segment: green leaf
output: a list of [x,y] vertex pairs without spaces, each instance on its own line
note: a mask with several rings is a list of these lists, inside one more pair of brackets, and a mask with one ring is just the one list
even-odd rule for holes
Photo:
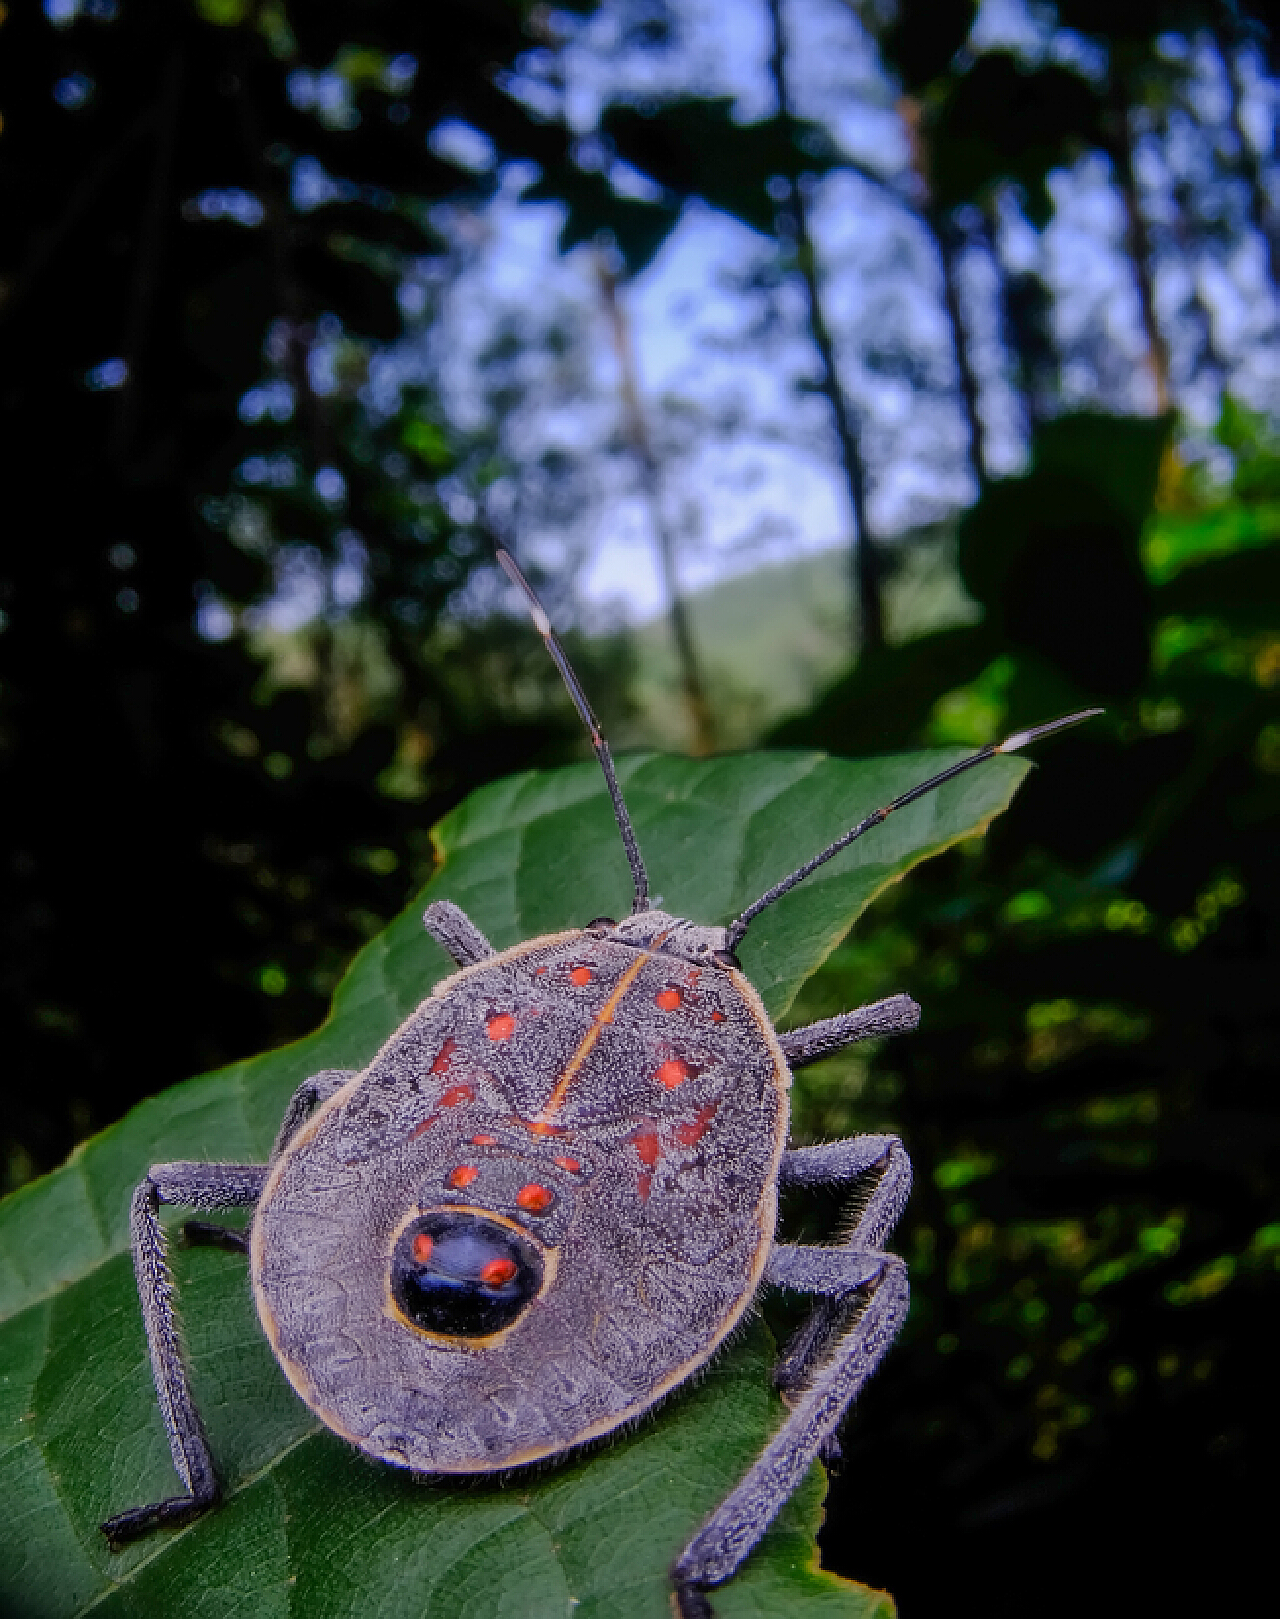
[[1053,215],[1053,202],[1046,183],[1049,172],[1069,165],[1080,148],[1099,144],[1104,103],[1092,85],[1079,74],[1056,63],[1032,67],[1010,51],[983,51],[966,71],[950,76],[926,99],[930,186],[934,205],[945,210],[991,199],[1002,183],[1012,180],[1022,188],[1024,212],[1037,229],[1044,229]]
[[618,104],[608,107],[601,118],[601,131],[624,159],[677,197],[701,196],[710,207],[728,213],[764,236],[774,235],[776,208],[768,185],[774,177],[825,173],[836,166],[836,152],[822,127],[804,120],[775,117],[750,123],[737,122],[731,98],[686,98],[647,111]]
[[[566,1462],[497,1484],[430,1486],[364,1461],[315,1422],[286,1385],[257,1326],[242,1260],[214,1249],[173,1250],[195,1388],[226,1491],[222,1506],[192,1525],[110,1555],[96,1525],[110,1513],[173,1493],[176,1484],[155,1400],[127,1250],[130,1191],[151,1162],[180,1157],[263,1162],[291,1089],[317,1068],[362,1066],[449,965],[419,926],[424,899],[452,897],[499,945],[629,907],[627,868],[594,764],[509,778],[475,793],[435,830],[441,866],[429,888],[355,959],[322,1030],[292,1046],[174,1087],[80,1148],[65,1166],[0,1203],[0,1610],[35,1615],[304,1614],[313,1619],[351,1615],[600,1616],[669,1615],[668,1566],[691,1532],[739,1476],[784,1414],[767,1377],[772,1348],[759,1322],[637,1430]],[[961,755],[952,750],[857,763],[811,754],[767,754],[699,762],[651,756],[625,760],[619,769],[655,886],[666,907],[705,922],[724,921],[867,811]],[[777,1019],[875,894],[924,856],[980,829],[1007,804],[1027,765],[1001,757],[902,811],[761,916],[743,943],[742,960]],[[747,1565],[714,1599],[718,1615],[891,1617],[889,1598],[819,1571],[813,1546],[824,1483],[816,1467]]]
[[630,276],[638,275],[649,264],[680,219],[679,205],[668,201],[646,201],[618,194],[603,173],[582,170],[569,158],[558,164],[544,166],[542,177],[523,192],[522,201],[555,200],[564,204],[566,212],[559,239],[560,252],[566,253],[579,243],[595,241],[602,232],[609,232]]

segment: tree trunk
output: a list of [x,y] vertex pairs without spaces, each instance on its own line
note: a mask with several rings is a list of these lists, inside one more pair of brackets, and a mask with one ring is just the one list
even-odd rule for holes
[[[796,173],[788,174],[788,196],[779,206],[780,219],[787,221],[792,235],[796,264],[805,287],[810,331],[822,365],[817,387],[831,407],[840,459],[854,521],[855,539],[851,558],[852,596],[855,609],[852,642],[867,652],[884,646],[884,619],[881,589],[884,565],[867,516],[866,475],[857,423],[840,381],[833,339],[825,315],[804,194]],[[791,117],[786,74],[786,47],[780,0],[767,0],[772,30],[771,70],[780,118]]]
[[1190,288],[1188,299],[1200,332],[1199,354],[1193,364],[1193,373],[1202,366],[1209,366],[1218,384],[1226,377],[1229,368],[1216,347],[1213,313],[1202,297],[1197,272],[1197,243],[1185,203],[1184,187],[1175,186],[1173,190],[1171,224],[1173,237],[1186,265]]
[[1150,237],[1141,209],[1133,163],[1130,109],[1127,93],[1114,74],[1110,95],[1111,125],[1108,155],[1111,160],[1123,203],[1126,225],[1126,249],[1134,269],[1142,323],[1147,344],[1148,364],[1155,392],[1157,413],[1163,414],[1171,408],[1170,367],[1168,348],[1159,329],[1155,311],[1153,261]]
[[979,408],[979,387],[972,363],[961,307],[956,273],[960,235],[955,224],[932,200],[929,145],[924,130],[921,104],[914,96],[902,95],[896,107],[906,129],[913,173],[920,201],[920,216],[932,239],[941,269],[944,302],[949,324],[960,395],[968,431],[968,458],[973,476],[981,487],[986,475],[985,431]]
[[1280,221],[1262,182],[1258,156],[1248,138],[1241,116],[1242,89],[1239,77],[1238,57],[1232,43],[1220,29],[1214,29],[1214,40],[1222,62],[1228,90],[1229,121],[1239,149],[1240,172],[1245,180],[1249,222],[1261,237],[1266,250],[1268,271],[1273,290],[1280,292]]
[[687,607],[679,582],[675,537],[664,515],[659,467],[645,423],[628,323],[618,295],[617,277],[601,257],[598,261],[598,279],[618,362],[625,431],[638,465],[657,544],[660,574],[667,603],[682,687],[692,729],[692,752],[699,757],[711,754],[715,746],[714,723],[701,672]]
[[1001,344],[1012,362],[1015,387],[1021,401],[1024,430],[1028,444],[1033,441],[1037,427],[1046,419],[1045,399],[1057,396],[1056,358],[1048,329],[1049,295],[1040,278],[1028,270],[1011,275],[1002,257],[999,242],[1000,223],[994,202],[988,202],[983,212],[982,239],[995,275],[998,330]]
[[968,457],[972,473],[980,488],[986,477],[987,457],[984,426],[980,415],[978,382],[972,366],[967,335],[964,327],[956,275],[958,241],[955,225],[931,206],[925,215],[941,262],[945,305],[951,329],[960,393],[968,430]]

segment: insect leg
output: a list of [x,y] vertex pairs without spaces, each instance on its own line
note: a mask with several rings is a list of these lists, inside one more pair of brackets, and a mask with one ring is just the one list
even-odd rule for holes
[[[270,1157],[273,1165],[298,1129],[317,1107],[354,1076],[355,1071],[339,1070],[325,1070],[312,1075],[297,1088],[289,1102]],[[244,1255],[249,1253],[249,1227],[241,1230],[202,1220],[184,1221],[181,1234],[189,1246],[209,1246]]]
[[134,1265],[159,1406],[168,1435],[175,1468],[188,1493],[118,1514],[100,1525],[113,1550],[163,1525],[184,1523],[217,1501],[219,1490],[208,1442],[192,1397],[180,1346],[171,1275],[159,1213],[160,1204],[179,1204],[204,1210],[251,1205],[260,1197],[267,1175],[266,1167],[179,1162],[153,1165],[135,1193],[130,1214]]
[[[744,1561],[793,1492],[898,1333],[908,1310],[906,1268],[896,1256],[882,1254],[868,1303],[745,1477],[705,1522],[674,1565],[673,1573],[680,1610],[685,1619],[702,1619],[711,1611],[703,1592],[729,1578]],[[862,1276],[862,1264],[851,1263],[846,1277]],[[827,1284],[836,1286],[838,1266],[833,1265]]]
[[712,1610],[704,1592],[728,1579],[744,1561],[834,1435],[846,1411],[894,1341],[907,1315],[909,1293],[905,1264],[879,1247],[899,1216],[910,1186],[910,1164],[900,1142],[892,1136],[866,1136],[786,1153],[782,1163],[783,1185],[845,1184],[878,1167],[882,1173],[847,1242],[831,1249],[777,1244],[770,1258],[765,1278],[776,1285],[821,1295],[823,1300],[787,1351],[780,1369],[780,1383],[792,1397],[792,1408],[785,1422],[738,1485],[704,1523],[675,1564],[672,1571],[681,1619],[707,1619]]
[[311,1076],[300,1085],[291,1097],[273,1147],[269,1162],[273,1165],[287,1146],[299,1128],[310,1116],[312,1112],[352,1078],[356,1071],[342,1070],[323,1070]]
[[919,1024],[920,1008],[908,995],[899,994],[835,1017],[821,1020],[780,1035],[780,1042],[792,1069],[810,1063],[861,1040],[910,1031]]
[[423,917],[423,924],[427,932],[451,957],[460,968],[470,966],[495,954],[494,948],[480,931],[458,906],[448,901],[437,901],[428,906]]
[[[798,1250],[810,1254],[878,1254],[901,1215],[911,1188],[911,1163],[898,1137],[879,1135],[864,1135],[785,1152],[780,1173],[780,1186],[852,1185],[868,1172],[879,1169],[879,1177],[861,1209],[855,1226],[841,1248]],[[847,1324],[849,1305],[829,1297],[814,1310],[787,1346],[774,1372],[775,1384],[786,1397],[807,1384],[812,1371]],[[785,1245],[776,1245],[767,1274],[771,1280],[774,1263],[784,1264]],[[838,1453],[833,1440],[826,1459]],[[812,1291],[826,1294],[831,1290],[818,1287]],[[792,1285],[780,1275],[778,1285]]]
[[182,1235],[188,1246],[208,1246],[243,1255],[249,1255],[249,1241],[248,1230],[241,1230],[212,1222],[195,1220],[183,1222]]
[[857,1224],[846,1246],[880,1247],[900,1218],[911,1188],[912,1173],[910,1161],[900,1139],[894,1135],[864,1134],[818,1145],[788,1150],[783,1155],[779,1178],[781,1188],[828,1185],[851,1185],[873,1168],[881,1172],[868,1201],[861,1207]]

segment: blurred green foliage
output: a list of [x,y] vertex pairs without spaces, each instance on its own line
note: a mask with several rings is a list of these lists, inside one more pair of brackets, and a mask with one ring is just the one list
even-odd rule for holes
[[[35,491],[0,567],[0,787],[10,821],[2,976],[9,1106],[0,1129],[7,1185],[22,1182],[141,1097],[195,1071],[295,1038],[319,1022],[341,969],[430,869],[425,827],[474,784],[581,748],[576,725],[532,629],[447,612],[485,560],[488,498],[510,469],[494,432],[461,426],[413,371],[394,371],[402,339],[433,320],[430,273],[450,253],[437,209],[483,204],[511,160],[538,170],[524,197],[562,204],[562,246],[611,243],[631,272],[649,264],[694,197],[775,238],[777,182],[854,171],[932,230],[945,276],[960,247],[993,239],[1010,196],[1036,229],[1050,219],[1053,168],[1102,150],[1121,179],[1132,142],[1176,104],[1188,60],[1161,50],[1171,28],[1213,37],[1237,138],[1244,81],[1223,41],[1268,43],[1241,7],[1058,5],[1094,62],[971,48],[969,0],[858,8],[912,148],[903,172],[870,169],[802,118],[738,122],[723,96],[622,99],[604,106],[592,143],[512,90],[520,66],[557,48],[560,12],[504,0],[349,0],[324,8],[233,0],[107,0],[1,12],[0,434],[10,489]],[[1058,415],[1061,353],[1047,287],[994,254],[995,303],[1034,440],[1025,476],[986,484],[959,527],[957,569],[973,618],[878,648],[771,739],[859,756],[926,743],[976,744],[1086,702],[1108,716],[1048,747],[1009,817],[896,890],[807,987],[798,1019],[907,987],[926,1010],[919,1036],[805,1071],[795,1097],[800,1134],[901,1128],[921,1171],[904,1235],[918,1300],[907,1339],[849,1430],[824,1549],[830,1565],[897,1591],[907,1612],[963,1606],[962,1570],[987,1615],[1231,1601],[1240,1543],[1261,1543],[1273,1402],[1266,1324],[1279,1256],[1275,1149],[1277,891],[1272,844],[1280,777],[1280,447],[1269,424],[1228,396],[1215,435],[1233,470],[1226,485],[1180,451],[1175,423]],[[572,656],[614,736],[645,649],[575,640]],[[1262,159],[1220,125],[1215,160],[1249,191],[1249,228],[1276,243]],[[305,624],[281,628],[261,606],[296,568],[323,598]],[[1158,228],[1232,234],[1218,174],[1198,218],[1180,193]],[[431,137],[453,119],[491,144],[490,167],[462,168]],[[663,6],[621,9],[623,33],[671,31]],[[1136,284],[1151,289],[1152,249],[1131,239],[1126,243]],[[828,1233],[840,1210],[796,1207],[787,1218]],[[652,182],[642,196],[612,183],[618,158]],[[567,509],[578,493],[560,464],[542,469]],[[959,367],[966,337],[960,304],[948,312]],[[780,238],[775,285],[800,263]]]
[[[503,466],[490,435],[459,430],[395,348],[426,296],[417,267],[444,249],[431,209],[490,195],[499,170],[474,173],[435,153],[428,137],[445,116],[470,120],[501,157],[560,163],[571,138],[502,90],[496,80],[539,38],[536,8],[502,3],[297,5],[128,0],[121,4],[7,7],[0,21],[0,192],[8,225],[0,252],[0,432],[7,486],[32,497],[11,515],[0,577],[0,757],[8,831],[2,991],[10,1104],[0,1128],[3,1185],[20,1183],[139,1098],[188,1074],[299,1035],[321,1020],[340,970],[431,864],[425,827],[473,784],[576,745],[573,723],[545,700],[555,681],[533,632],[457,629],[446,648],[432,638],[440,612],[490,550],[480,503]],[[313,601],[304,630],[281,634],[263,601],[303,590]]]
[[[794,1015],[809,1018],[906,986],[925,1008],[920,1033],[871,1057],[857,1051],[797,1076],[796,1128],[809,1137],[894,1128],[912,1145],[919,1176],[904,1235],[916,1294],[905,1350],[888,1374],[903,1400],[869,1408],[849,1439],[848,1510],[869,1468],[895,1456],[893,1499],[911,1494],[927,1515],[979,1539],[1005,1518],[1089,1497],[1093,1522],[1111,1512],[1149,1523],[1156,1504],[1127,1498],[1120,1458],[1143,1455],[1135,1478],[1165,1480],[1161,1526],[1249,1522],[1244,1480],[1263,1465],[1271,1359],[1259,1327],[1277,1286],[1274,1077],[1280,1050],[1280,898],[1274,832],[1280,797],[1280,519],[1273,497],[1277,442],[1261,420],[1227,399],[1216,435],[1235,457],[1231,485],[1217,488],[1176,456],[1160,423],[1061,418],[1041,434],[1028,475],[990,487],[961,524],[960,569],[984,619],[888,649],[882,668],[859,667],[771,740],[855,752],[940,739],[984,743],[1062,708],[1104,702],[1107,716],[1041,751],[1025,791],[984,843],[934,862],[844,944],[806,988]],[[827,1557],[868,1574],[866,1560],[828,1539]]]

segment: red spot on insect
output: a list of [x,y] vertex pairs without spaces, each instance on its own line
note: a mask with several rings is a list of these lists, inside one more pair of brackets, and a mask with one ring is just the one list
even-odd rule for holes
[[530,1133],[540,1136],[553,1136],[565,1133],[565,1127],[540,1120],[521,1120]]
[[467,1084],[460,1084],[451,1087],[443,1093],[440,1099],[440,1105],[444,1107],[454,1107],[474,1100],[474,1088]]
[[499,1286],[511,1280],[517,1272],[517,1263],[509,1258],[497,1258],[487,1262],[480,1271],[480,1280],[488,1285]]
[[458,1043],[452,1038],[447,1038],[432,1065],[431,1072],[435,1074],[440,1074],[447,1071]]
[[712,1022],[721,1023],[726,1020],[726,1016],[721,1010],[713,1010],[711,1014]]
[[641,1127],[631,1136],[641,1162],[646,1168],[651,1169],[657,1164],[659,1153],[659,1143],[656,1131],[651,1125]]
[[553,1160],[559,1167],[570,1173],[576,1174],[580,1172],[581,1166],[580,1161],[575,1158],[568,1156],[558,1156]]
[[674,1011],[681,1005],[683,997],[679,989],[673,988],[668,988],[659,992],[655,997],[656,1004],[662,1011]]
[[555,1194],[549,1189],[537,1183],[529,1183],[522,1187],[516,1195],[516,1206],[527,1212],[537,1214],[545,1212],[555,1202]]
[[516,1025],[516,1018],[507,1012],[490,1017],[486,1025],[486,1033],[491,1041],[498,1042],[508,1039],[514,1032]]
[[672,1058],[662,1063],[657,1071],[656,1077],[661,1084],[668,1089],[672,1089],[680,1085],[689,1077],[690,1071],[688,1065],[682,1060],[678,1058]]
[[548,970],[545,966],[535,969],[534,977],[544,975]]
[[414,1261],[419,1264],[426,1264],[430,1258],[433,1250],[433,1239],[428,1233],[420,1233],[414,1237],[412,1245],[412,1253]]
[[696,1144],[706,1132],[718,1108],[718,1103],[707,1103],[698,1109],[695,1119],[678,1127],[675,1133],[677,1140],[682,1144],[688,1146]]
[[685,981],[688,987],[691,989],[695,988],[701,976],[701,971],[697,969],[693,969],[688,974]]
[[438,1120],[439,1114],[433,1114],[422,1121],[412,1130],[408,1139],[411,1143],[427,1131]]
[[640,1197],[642,1201],[647,1201],[650,1194],[652,1182],[652,1177],[651,1173],[647,1171],[642,1171],[638,1177],[638,1188]]
[[497,1144],[497,1138],[490,1134],[477,1134],[471,1138],[471,1143],[475,1145],[486,1146]]
[[578,966],[571,970],[569,976],[571,983],[577,986],[583,986],[590,982],[593,976],[591,969],[585,966]]
[[453,1188],[460,1189],[470,1185],[477,1178],[479,1171],[475,1166],[463,1165],[453,1169],[448,1178],[448,1185]]

